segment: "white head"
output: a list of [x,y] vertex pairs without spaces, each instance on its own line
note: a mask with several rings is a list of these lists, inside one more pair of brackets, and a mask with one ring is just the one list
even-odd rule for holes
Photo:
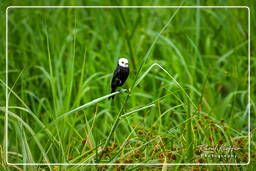
[[124,67],[128,67],[128,60],[125,58],[120,58],[119,61],[119,66]]

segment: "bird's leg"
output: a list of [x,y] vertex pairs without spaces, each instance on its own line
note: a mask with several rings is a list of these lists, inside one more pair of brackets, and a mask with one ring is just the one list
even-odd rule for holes
[[131,88],[128,88],[128,91],[130,97],[131,95]]
[[130,87],[129,89],[127,85],[126,88],[127,92],[129,95],[130,96],[131,91]]

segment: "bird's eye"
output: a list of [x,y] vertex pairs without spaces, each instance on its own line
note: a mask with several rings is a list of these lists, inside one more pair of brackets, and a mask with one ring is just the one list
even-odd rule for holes
[[121,63],[124,64],[124,62]]

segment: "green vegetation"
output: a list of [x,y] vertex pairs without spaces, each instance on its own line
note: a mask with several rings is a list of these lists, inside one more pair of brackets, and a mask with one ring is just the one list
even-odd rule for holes
[[[160,163],[248,163],[248,19],[248,8],[216,9],[160,8],[151,9],[141,8],[77,8],[53,9],[39,8],[35,9],[19,8],[10,8],[8,26],[8,89],[9,109],[8,132],[8,161],[14,163]],[[110,92],[110,81],[119,57],[129,58],[130,75],[124,86],[117,91],[113,101],[109,100]],[[211,154],[212,152],[199,150],[201,145],[231,147],[235,146],[241,149],[231,152],[221,151],[214,153],[219,155],[232,154],[237,157],[202,157],[201,154]],[[70,169],[81,169],[82,166],[32,166],[34,170],[41,168],[53,170]],[[137,169],[141,166],[98,166],[93,169]],[[2,66],[1,75],[2,90],[6,89],[4,68]],[[255,98],[255,81],[251,79],[251,99]],[[251,59],[252,72],[255,73],[255,57]],[[255,101],[251,100],[251,113],[255,113]],[[5,103],[1,102],[0,111],[5,112]],[[217,170],[226,166],[211,166]],[[255,150],[255,141],[250,144]],[[1,115],[0,119],[3,123],[5,118]],[[240,166],[231,166],[236,170]],[[0,98],[5,99],[4,92]],[[163,170],[168,168],[159,166]],[[179,169],[179,165],[172,168]],[[4,150],[2,144],[0,150]],[[0,159],[5,155],[0,155]]]

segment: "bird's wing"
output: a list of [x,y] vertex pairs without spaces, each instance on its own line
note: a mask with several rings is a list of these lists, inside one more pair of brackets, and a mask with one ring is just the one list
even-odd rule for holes
[[120,83],[120,79],[118,77],[119,72],[120,72],[118,67],[117,67],[114,72],[112,77],[111,86],[113,90],[114,88],[115,90],[116,86],[117,88]]
[[119,72],[119,68],[117,67],[114,72],[113,75],[112,79],[117,77],[117,75]]

